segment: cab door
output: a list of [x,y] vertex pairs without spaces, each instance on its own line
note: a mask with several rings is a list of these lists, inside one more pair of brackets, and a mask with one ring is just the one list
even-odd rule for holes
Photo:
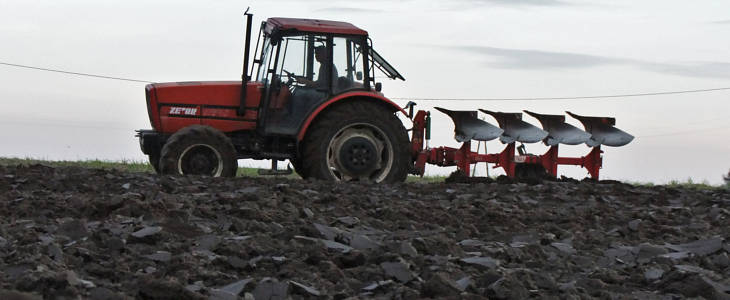
[[266,111],[263,129],[266,135],[294,136],[308,115],[319,105],[329,99],[332,94],[332,87],[333,79],[327,79],[327,84],[312,84],[322,80],[322,74],[333,72],[334,68],[329,57],[315,54],[322,49],[331,53],[332,37],[311,34],[284,36],[278,43],[278,54],[269,75],[271,79],[267,94]]

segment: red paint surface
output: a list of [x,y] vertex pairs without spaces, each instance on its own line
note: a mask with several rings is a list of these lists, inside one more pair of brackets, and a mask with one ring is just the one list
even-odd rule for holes
[[271,33],[274,28],[281,30],[294,30],[312,32],[356,35],[368,35],[367,31],[366,31],[346,22],[310,19],[284,18],[269,18],[267,21],[267,25],[266,29],[267,33]]
[[297,136],[298,141],[302,141],[304,137],[308,128],[312,122],[324,109],[337,102],[352,98],[364,99],[373,100],[371,101],[386,103],[392,107],[394,111],[401,111],[404,115],[408,115],[403,109],[396,104],[390,100],[382,96],[372,92],[360,91],[354,91],[337,95],[329,100],[320,105],[305,121]]
[[[190,82],[160,83],[147,85],[151,92],[149,107],[151,114],[151,122],[154,129],[162,133],[171,134],[184,127],[196,124],[210,125],[224,132],[243,130],[252,130],[256,128],[257,112],[261,102],[262,84],[257,82],[249,82],[247,88],[247,94],[245,106],[248,108],[242,116],[236,115],[240,103],[241,81],[213,81],[211,82]],[[188,115],[170,114],[170,108],[178,106],[197,108],[196,118]]]

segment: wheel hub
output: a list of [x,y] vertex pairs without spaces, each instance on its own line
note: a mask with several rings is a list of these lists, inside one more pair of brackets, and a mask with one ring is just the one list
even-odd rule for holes
[[384,147],[384,143],[376,137],[371,131],[366,128],[349,128],[344,130],[333,140],[329,149],[328,160],[331,169],[340,180],[345,180],[362,179],[369,180],[372,174],[376,171],[382,168],[382,158]]
[[378,159],[376,145],[374,145],[370,139],[358,136],[349,139],[344,142],[339,152],[339,161],[346,171],[351,174],[357,176],[368,174],[374,170]]
[[223,168],[222,164],[223,164],[220,153],[210,146],[203,144],[196,144],[186,148],[180,156],[178,163],[178,169],[181,174],[201,175],[220,176]]

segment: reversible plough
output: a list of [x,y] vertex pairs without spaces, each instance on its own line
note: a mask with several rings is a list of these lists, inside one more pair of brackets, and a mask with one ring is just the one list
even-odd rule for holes
[[[523,111],[538,120],[543,125],[541,129],[522,120],[522,113],[500,112],[478,109],[484,113],[490,115],[497,121],[498,127],[478,118],[478,111],[457,111],[436,107],[435,109],[447,115],[453,120],[455,127],[455,139],[463,145],[459,148],[441,146],[430,149],[427,142],[430,138],[430,112],[422,110],[413,115],[413,104],[409,104],[413,123],[412,152],[416,154],[414,174],[424,175],[426,163],[441,166],[454,166],[465,175],[469,177],[471,165],[482,162],[495,164],[493,168],[502,168],[507,176],[514,178],[529,178],[546,174],[557,178],[557,165],[572,165],[584,167],[593,179],[598,179],[602,163],[602,145],[616,147],[625,145],[633,140],[633,136],[615,127],[615,119],[608,117],[592,117],[579,115],[569,112],[565,112],[583,124],[585,131],[565,122],[565,115],[556,115],[540,114],[528,111]],[[471,141],[486,142],[497,138],[506,145],[502,152],[481,154],[472,150]],[[581,157],[559,157],[559,144],[578,145],[584,143],[593,149],[586,155]],[[517,141],[522,144],[541,142],[550,147],[543,155],[527,154],[523,145],[516,146]]]

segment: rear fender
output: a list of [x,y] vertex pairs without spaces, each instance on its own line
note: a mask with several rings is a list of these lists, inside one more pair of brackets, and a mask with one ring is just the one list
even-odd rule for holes
[[390,100],[382,96],[371,92],[359,91],[354,91],[337,95],[329,100],[323,103],[312,112],[307,118],[300,129],[297,135],[297,141],[301,142],[304,138],[310,125],[314,123],[318,116],[329,108],[335,103],[340,103],[344,101],[348,101],[363,100],[377,103],[381,103],[387,107],[391,108],[393,112],[399,111],[406,116],[408,116],[407,112],[402,108]]

